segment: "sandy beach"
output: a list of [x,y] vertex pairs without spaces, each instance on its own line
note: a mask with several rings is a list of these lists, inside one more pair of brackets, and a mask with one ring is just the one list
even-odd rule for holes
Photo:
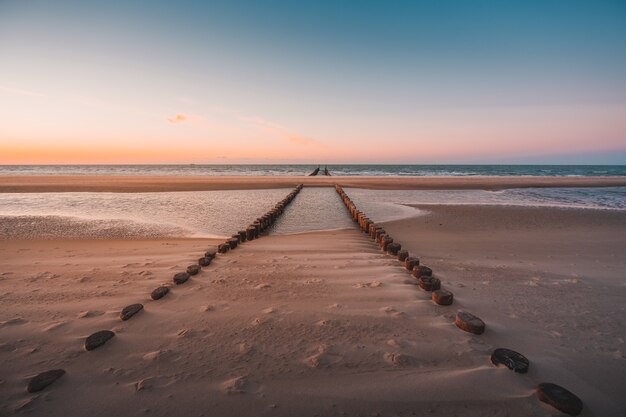
[[[533,388],[540,382],[554,382],[575,392],[586,404],[581,416],[620,416],[626,412],[622,391],[626,373],[625,325],[622,321],[626,302],[626,212],[610,210],[473,206],[418,206],[429,215],[386,223],[386,230],[434,271],[456,298],[452,306],[437,306],[396,259],[384,253],[358,229],[267,236],[241,245],[236,250],[221,255],[184,285],[174,286],[171,278],[220,241],[206,239],[50,240],[0,240],[0,415],[95,415],[294,416],[299,415],[557,416],[563,414],[536,399]],[[489,355],[498,346],[517,350],[530,358],[530,370],[525,376],[491,364]],[[24,391],[29,378],[41,371],[63,367],[68,373],[46,390],[34,395]],[[453,324],[457,309],[472,312],[485,320],[487,331],[479,336],[461,331]],[[104,329],[117,333],[105,346],[89,352],[82,349],[85,336]],[[120,309],[132,303],[143,303],[146,308],[128,321],[119,320]],[[150,300],[150,291],[162,284],[171,285],[171,292],[159,301]]]
[[0,192],[145,192],[190,191],[284,188],[294,187],[298,184],[315,187],[340,185],[346,187],[374,189],[417,190],[473,189],[496,190],[512,188],[571,187],[609,187],[626,186],[626,177],[598,177],[481,176],[453,177],[355,176],[175,176],[69,175],[48,176],[44,175],[23,176],[18,175],[0,176]]

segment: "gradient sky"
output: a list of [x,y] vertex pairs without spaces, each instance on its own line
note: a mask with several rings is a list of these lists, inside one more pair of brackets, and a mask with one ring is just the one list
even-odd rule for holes
[[626,163],[626,1],[585,0],[455,1],[195,1],[58,1],[0,0],[0,164],[46,163]]

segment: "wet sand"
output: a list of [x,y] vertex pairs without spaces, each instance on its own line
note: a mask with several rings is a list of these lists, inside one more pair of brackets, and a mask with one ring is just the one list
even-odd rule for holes
[[[96,241],[0,241],[0,414],[60,416],[69,415],[152,415],[289,416],[300,415],[557,416],[562,414],[534,398],[534,386],[540,382],[555,382],[577,393],[586,404],[582,416],[620,416],[626,411],[626,402],[621,393],[626,373],[623,318],[626,306],[626,214],[619,211],[467,206],[420,206],[432,212],[427,216],[387,223],[384,227],[402,244],[429,266],[455,296],[455,303],[448,307],[436,306],[396,260],[382,252],[357,229],[262,237],[216,259],[213,264],[157,302],[149,299],[150,291],[199,257],[215,241],[203,239]],[[488,355],[498,346],[522,351],[532,361],[529,373],[523,376],[492,365]],[[68,374],[40,394],[28,394],[23,390],[30,375],[52,368],[65,368]],[[484,319],[488,329],[481,337],[460,331],[453,323],[457,309],[468,310]],[[100,329],[113,329],[117,335],[102,348],[87,353],[82,347],[84,337]],[[146,309],[127,322],[119,321],[118,314],[125,305],[141,301]]]
[[626,177],[488,177],[482,176],[460,177],[423,177],[335,176],[328,177],[324,176],[220,176],[204,177],[182,176],[108,176],[0,176],[0,192],[153,192],[176,191],[193,191],[242,189],[290,188],[302,183],[306,186],[333,186],[337,184],[346,187],[377,189],[472,189],[497,190],[511,188],[550,187],[593,187],[626,186]]

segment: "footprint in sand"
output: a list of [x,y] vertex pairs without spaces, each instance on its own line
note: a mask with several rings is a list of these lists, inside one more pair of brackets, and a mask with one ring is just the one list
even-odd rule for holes
[[77,316],[77,318],[88,318],[103,315],[104,313],[104,311],[94,310],[88,310],[90,311],[86,311],[80,312]]
[[265,314],[271,314],[276,312],[277,311],[276,309],[272,307],[269,307],[261,311]]
[[220,391],[225,394],[230,395],[240,394],[244,394],[249,387],[249,382],[247,376],[240,376],[238,377],[232,378],[228,380],[223,382],[220,386]]
[[67,321],[56,321],[58,322],[54,322],[50,323],[43,328],[43,331],[47,332],[56,330],[57,329],[67,324]]
[[267,318],[257,317],[252,320],[251,325],[255,327],[258,326],[262,325],[272,320],[271,318]]
[[23,325],[23,324],[27,323],[27,321],[20,317],[16,317],[2,322],[0,322],[0,327],[18,325]]
[[380,281],[376,281],[375,279],[375,281],[364,283],[358,283],[353,286],[355,288],[377,288],[382,286],[383,285]]
[[264,289],[271,288],[271,285],[268,283],[263,283],[256,285],[254,288],[258,290],[259,289]]
[[154,361],[159,359],[165,355],[168,351],[162,350],[159,350],[155,351],[149,352],[144,355],[143,354],[143,359],[149,361]]
[[310,367],[315,369],[331,367],[333,365],[340,362],[343,358],[341,355],[335,354],[329,352],[329,347],[322,345],[317,348],[317,352],[310,356],[306,358],[304,362]]
[[396,339],[394,338],[390,338],[386,343],[388,345],[392,347],[399,348],[401,348],[405,346],[407,344]]
[[397,318],[402,318],[406,317],[406,313],[401,311],[396,310],[394,307],[390,306],[386,306],[379,309],[379,311],[390,315]]
[[412,356],[394,352],[392,353],[385,353],[384,356],[385,361],[386,361],[397,367],[406,367],[415,366],[419,363],[416,358]]
[[239,343],[237,347],[239,353],[243,354],[243,355],[251,353],[254,351],[254,346],[246,342],[241,342],[243,343]]

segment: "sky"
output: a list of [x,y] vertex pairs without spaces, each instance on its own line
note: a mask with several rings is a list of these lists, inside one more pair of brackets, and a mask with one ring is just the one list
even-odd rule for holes
[[626,1],[579,0],[299,1],[59,1],[0,0],[0,164],[189,163],[384,163],[395,164],[480,163],[525,163],[626,164]]

